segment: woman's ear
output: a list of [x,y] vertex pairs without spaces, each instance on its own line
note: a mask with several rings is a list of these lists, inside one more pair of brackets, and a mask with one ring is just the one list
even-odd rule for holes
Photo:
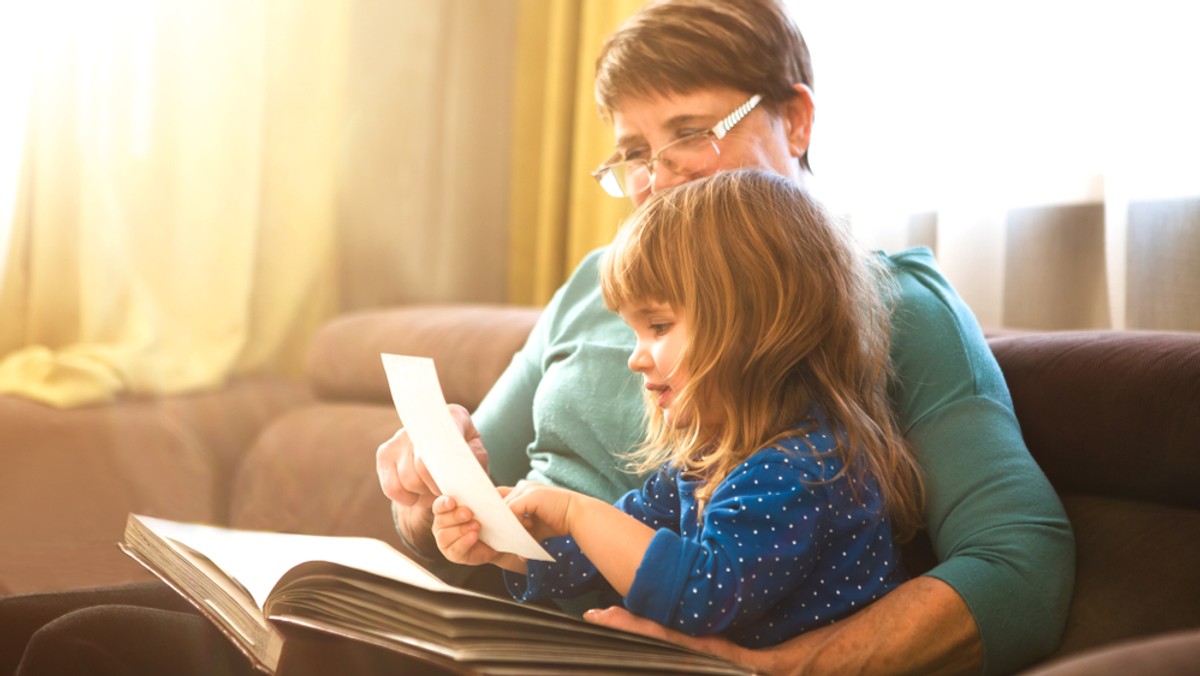
[[786,127],[789,149],[792,155],[796,157],[801,157],[806,153],[809,146],[814,115],[814,106],[812,90],[806,85],[801,83],[795,83],[793,87],[797,95],[786,102],[783,112]]

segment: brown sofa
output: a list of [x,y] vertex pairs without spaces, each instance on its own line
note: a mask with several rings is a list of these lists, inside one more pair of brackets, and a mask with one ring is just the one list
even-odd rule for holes
[[[1011,387],[1018,417],[1031,450],[1062,497],[1076,533],[1078,554],[1077,586],[1062,644],[1048,673],[1121,673],[1133,662],[1157,670],[1200,662],[1200,333],[1100,332],[997,334],[989,340]],[[535,308],[488,306],[420,306],[341,316],[324,327],[311,345],[307,383],[313,398],[290,397],[249,448],[229,438],[225,457],[232,465],[223,485],[173,483],[161,489],[167,494],[196,490],[202,503],[227,502],[188,512],[178,502],[140,503],[142,511],[174,518],[202,517],[241,527],[316,533],[365,535],[395,542],[386,501],[378,490],[374,468],[374,449],[394,432],[399,422],[392,406],[378,353],[389,352],[433,356],[448,400],[474,408],[523,342],[540,311]],[[927,548],[905,552],[910,566],[919,569],[933,560]],[[89,542],[119,539],[119,527],[88,531]],[[144,575],[132,564],[109,575],[113,582]],[[164,459],[151,466],[169,475]],[[136,485],[153,477],[142,473]],[[40,489],[55,492],[51,482]]]
[[182,519],[221,522],[227,519],[232,472],[263,427],[285,410],[311,400],[306,384],[274,378],[257,378],[235,381],[219,391],[158,398],[126,397],[115,403],[60,410],[15,396],[0,396],[0,451],[4,465],[0,472],[0,595],[119,583],[147,579],[146,573],[114,547],[130,510]]

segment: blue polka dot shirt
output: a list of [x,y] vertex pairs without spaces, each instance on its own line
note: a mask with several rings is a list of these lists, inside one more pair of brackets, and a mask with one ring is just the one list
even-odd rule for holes
[[[726,477],[712,495],[701,519],[697,519],[696,483],[680,476],[679,471],[665,468],[650,476],[641,490],[631,491],[615,503],[620,509],[657,530],[623,602],[631,612],[692,635],[722,634],[747,648],[769,646],[847,616],[873,602],[906,579],[875,482],[844,477],[827,484],[841,468],[830,429],[822,425],[805,435],[783,438],[776,446],[761,449]],[[556,562],[529,561],[527,576],[506,573],[507,586],[514,598],[525,601],[573,597],[600,589],[600,603],[613,604],[622,601],[568,536],[544,542]]]

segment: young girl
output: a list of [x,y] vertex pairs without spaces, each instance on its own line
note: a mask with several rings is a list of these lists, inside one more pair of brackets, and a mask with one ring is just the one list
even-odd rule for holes
[[557,559],[554,563],[526,561],[481,544],[470,510],[443,496],[434,503],[436,543],[449,560],[466,564],[492,563],[505,569],[509,590],[519,601],[574,596],[595,589],[617,594],[628,610],[694,635],[720,633],[749,648],[771,645],[864,608],[905,579],[892,538],[910,537],[920,520],[921,481],[892,416],[887,394],[889,334],[887,287],[874,259],[859,253],[818,205],[797,185],[774,174],[742,170],[723,172],[654,196],[624,225],[601,267],[604,301],[635,331],[637,342],[628,366],[644,379],[649,420],[647,440],[635,455],[634,470],[651,473],[642,490],[628,493],[613,506],[566,489],[525,482],[504,491],[509,506]]

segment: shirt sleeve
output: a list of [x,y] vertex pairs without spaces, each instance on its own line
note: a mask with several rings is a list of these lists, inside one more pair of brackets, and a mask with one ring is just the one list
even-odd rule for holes
[[[591,591],[599,590],[616,603],[619,595],[571,537],[549,538],[542,544],[555,561],[530,561],[526,563],[527,574],[504,572],[504,583],[512,597],[521,602],[551,598],[574,598]],[[618,499],[615,507],[652,528],[672,527],[679,524],[678,487],[665,468],[649,476],[641,490],[630,491]]]
[[[708,635],[754,623],[787,595],[810,573],[813,561],[814,533],[823,531],[826,514],[821,511],[825,502],[798,478],[796,470],[779,460],[737,469],[714,491],[697,538],[687,538],[665,527],[655,533],[624,602],[629,610],[661,624],[694,635]],[[694,518],[694,513],[682,517]]]
[[[527,574],[523,576],[505,572],[506,587],[515,600],[524,602],[553,598],[572,598],[599,588],[620,598],[570,536],[547,539],[543,544],[555,560],[551,562],[527,561]],[[653,528],[678,526],[678,489],[673,478],[666,469],[653,473],[646,481],[642,489],[630,491],[616,502],[616,508]]]
[[678,487],[674,476],[666,469],[660,469],[649,476],[641,490],[630,491],[614,504],[617,508],[653,529],[667,528],[678,529],[679,523],[679,502]]
[[895,315],[892,354],[897,373],[895,393],[904,432],[923,469],[926,489],[925,521],[940,564],[926,574],[946,582],[961,596],[976,620],[983,642],[986,673],[1008,673],[1050,654],[1057,646],[1064,627],[1074,583],[1074,539],[1061,502],[1024,443],[1004,378],[974,316],[937,270],[927,250],[891,257],[900,264],[898,308]]
[[553,558],[552,562],[528,560],[526,576],[504,571],[505,585],[510,595],[516,600],[522,602],[539,601],[554,598],[573,598],[592,591],[600,590],[602,598],[608,598],[610,604],[620,598],[612,587],[580,549],[570,536],[546,539],[541,544]]

